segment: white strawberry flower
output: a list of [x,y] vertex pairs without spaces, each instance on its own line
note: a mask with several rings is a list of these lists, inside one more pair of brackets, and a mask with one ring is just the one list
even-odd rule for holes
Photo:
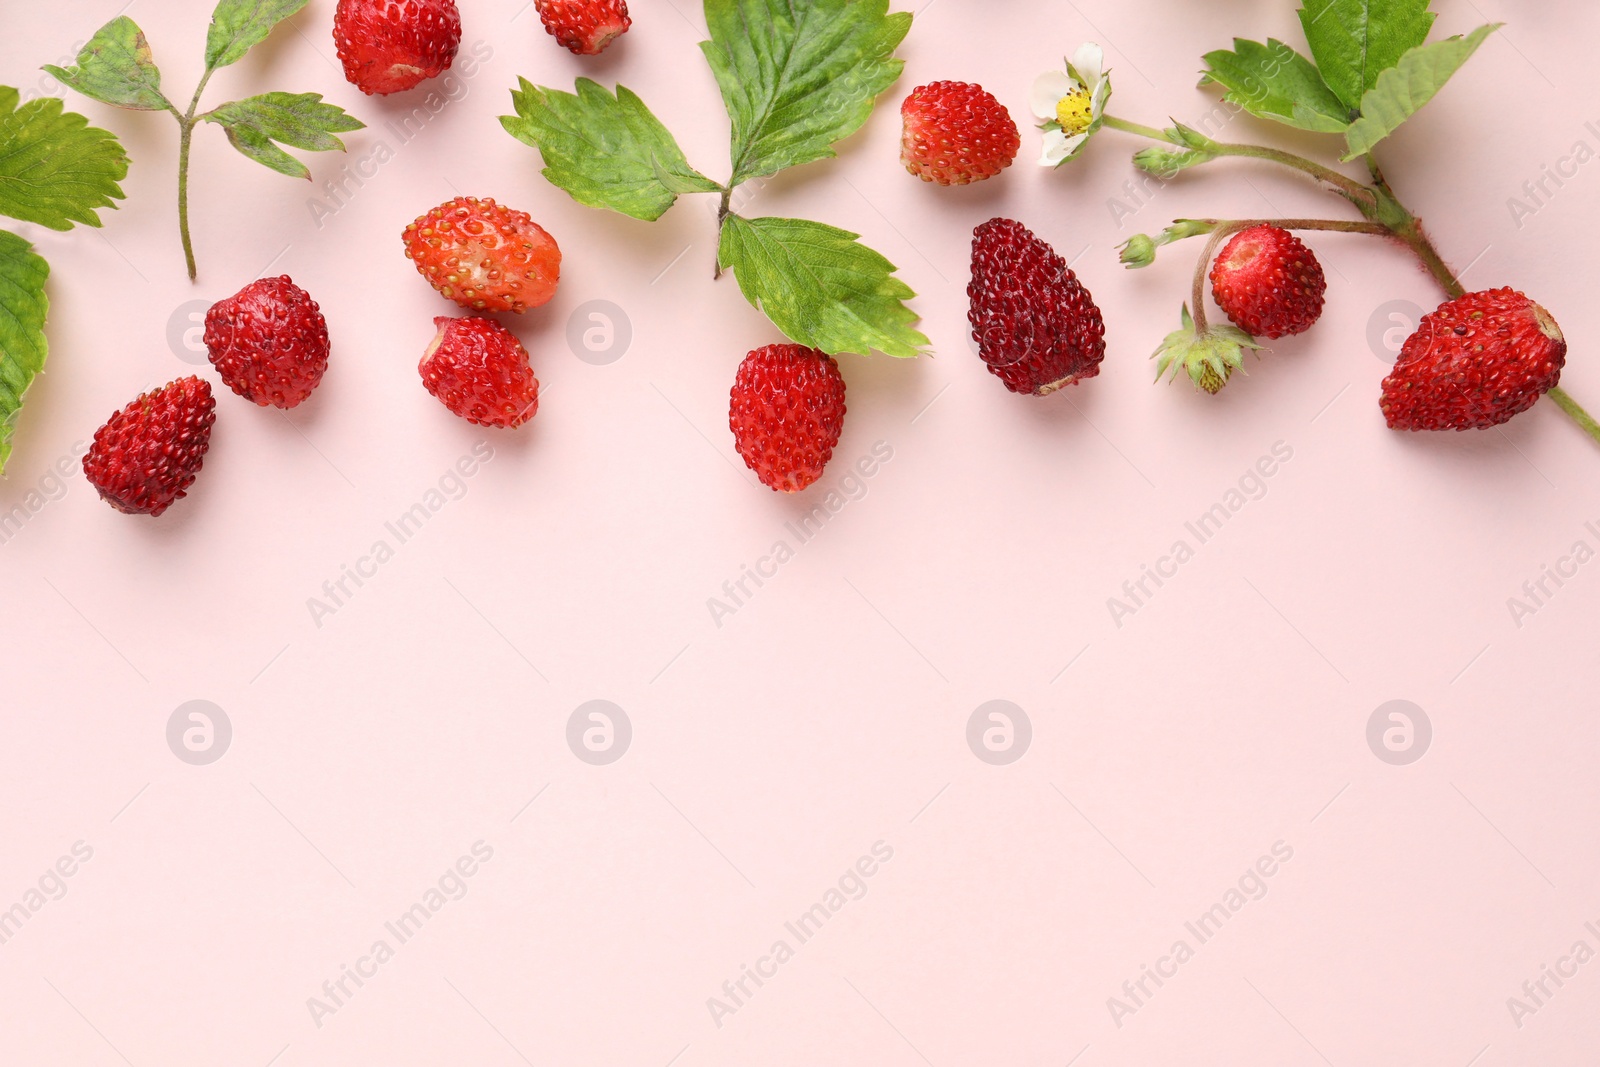
[[1042,120],[1040,126],[1045,131],[1040,166],[1056,167],[1077,157],[1092,135],[1101,128],[1112,89],[1108,73],[1104,67],[1104,52],[1098,44],[1084,43],[1066,64],[1066,71],[1049,71],[1039,76],[1033,86],[1030,103],[1035,116]]

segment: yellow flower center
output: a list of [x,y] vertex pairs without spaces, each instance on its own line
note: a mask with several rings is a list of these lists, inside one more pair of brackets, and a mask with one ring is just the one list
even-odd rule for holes
[[1085,133],[1093,122],[1093,110],[1091,93],[1085,88],[1079,89],[1062,97],[1058,102],[1056,111],[1057,119],[1067,136],[1075,136]]

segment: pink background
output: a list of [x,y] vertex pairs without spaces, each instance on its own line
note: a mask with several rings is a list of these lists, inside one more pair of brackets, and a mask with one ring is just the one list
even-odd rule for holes
[[[1387,432],[1377,406],[1388,301],[1433,307],[1436,289],[1400,252],[1359,237],[1317,239],[1331,282],[1326,320],[1215,398],[1151,383],[1149,352],[1176,321],[1195,250],[1179,247],[1142,275],[1122,272],[1113,247],[1176,216],[1339,213],[1338,202],[1261,166],[1222,164],[1128,200],[1133,139],[1107,133],[1072,170],[1039,170],[1026,107],[1030,79],[1087,38],[1106,43],[1120,116],[1200,120],[1214,98],[1194,87],[1199,54],[1238,33],[1301,42],[1290,3],[931,2],[905,44],[906,74],[841,157],[772,181],[746,210],[823,219],[855,230],[902,267],[937,359],[843,359],[851,414],[825,486],[796,501],[760,488],[732,452],[726,393],[743,352],[779,338],[728,279],[712,283],[713,209],[689,197],[655,227],[579,207],[540,178],[538,155],[498,129],[517,75],[564,87],[582,72],[638,90],[707,174],[725,173],[728,136],[693,0],[636,0],[634,31],[598,61],[560,51],[519,0],[463,0],[464,50],[484,41],[493,54],[410,143],[385,126],[423,100],[362,98],[337,72],[329,0],[316,0],[254,55],[214,79],[209,103],[270,89],[323,92],[370,124],[299,184],[242,159],[212,127],[198,130],[193,194],[201,283],[184,280],[172,202],[176,131],[169,117],[71,103],[121,135],[134,160],[126,202],[101,231],[25,232],[53,263],[50,370],[30,396],[0,510],[25,502],[61,457],[73,476],[1,549],[7,621],[0,909],[17,902],[80,840],[94,853],[0,950],[0,1061],[81,1064],[815,1064],[1592,1064],[1600,1038],[1600,963],[1590,962],[1518,1027],[1506,1001],[1600,925],[1595,639],[1600,563],[1589,563],[1518,627],[1506,602],[1581,541],[1600,548],[1600,452],[1547,403],[1500,431],[1422,438]],[[1519,228],[1506,202],[1581,141],[1600,149],[1591,4],[1444,4],[1443,31],[1511,19],[1454,85],[1383,151],[1391,176],[1474,287],[1513,283],[1553,309],[1572,343],[1569,390],[1600,406],[1591,244],[1600,170],[1588,164]],[[107,415],[142,389],[197,370],[184,304],[226,296],[267,269],[290,274],[323,304],[335,342],[332,370],[314,400],[285,417],[222,394],[213,448],[194,494],[159,522],[120,516],[96,500],[70,457]],[[566,275],[554,303],[518,321],[546,395],[524,431],[488,434],[448,415],[420,386],[415,366],[445,305],[400,254],[402,225],[455,193],[493,196],[532,212],[563,244]],[[1072,261],[1107,313],[1111,350],[1100,378],[1045,402],[1013,397],[982,369],[964,335],[970,229],[997,213],[1023,219]],[[1024,124],[1024,159],[996,181],[952,191],[918,184],[899,168],[897,104],[914,85],[945,78],[983,82]],[[33,88],[39,63],[65,60],[124,0],[6,6],[0,80]],[[308,601],[486,438],[495,457],[344,606],[316,626]],[[881,441],[893,458],[735,614],[715,625],[706,604]],[[1265,488],[1119,628],[1106,605],[1280,442],[1293,452]],[[307,1005],[480,840],[493,858],[319,1028]],[[881,841],[894,855],[720,1027],[706,1005]],[[174,97],[198,78],[209,4],[134,2]],[[617,763],[591,767],[567,747],[568,716],[594,698],[627,710],[633,744]],[[209,767],[182,763],[165,742],[173,709],[199,698],[227,711],[233,745]],[[1365,741],[1373,709],[1400,698],[1424,708],[1435,736],[1420,762],[1391,767]],[[1026,709],[1033,743],[1007,767],[980,762],[965,740],[973,709],[1000,698]],[[568,319],[589,300],[613,301],[631,321],[632,345],[616,363],[585,363],[567,343]],[[1185,931],[1280,841],[1294,854],[1207,945]],[[1118,1026],[1106,1002],[1183,937],[1195,955]],[[393,155],[319,228],[309,200],[382,143]],[[1275,135],[1242,117],[1225,136]]]

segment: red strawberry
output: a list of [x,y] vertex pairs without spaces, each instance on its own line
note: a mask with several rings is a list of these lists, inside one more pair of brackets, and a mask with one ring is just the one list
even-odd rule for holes
[[385,95],[414,88],[423,81],[438,76],[451,66],[461,40],[461,21],[455,0],[339,0],[334,16],[334,39],[347,79],[368,95]]
[[1216,302],[1236,325],[1255,337],[1273,339],[1303,333],[1316,323],[1323,312],[1327,287],[1323,269],[1314,254],[1288,230],[1261,224],[1234,236],[1214,262],[1210,276]]
[[185,377],[137,398],[109,419],[94,435],[93,444],[82,461],[86,478],[115,509],[130,514],[161,515],[173,502],[184,497],[203,465],[215,419],[215,403],[210,385],[197,377]]
[[1019,222],[996,217],[974,231],[969,320],[983,360],[1011,391],[1042,396],[1098,374],[1105,354],[1104,322],[1099,308],[1062,257]]
[[1012,163],[1021,145],[1018,129],[1006,108],[980,85],[942,80],[915,89],[902,105],[903,124],[902,161],[911,174],[943,186],[963,185],[995,176]]
[[530,366],[528,352],[516,336],[495,321],[476,317],[457,318],[439,317],[434,320],[439,331],[418,365],[425,387],[453,413],[477,425],[499,428],[517,428],[531,419],[538,409],[538,383]]
[[206,315],[205,341],[211,361],[227,385],[240,396],[259,405],[290,409],[307,399],[320,382],[327,368],[330,345],[326,322],[316,302],[287,276],[257,280],[232,297],[213,305]]
[[1533,406],[1542,394],[1558,385],[1568,347],[1562,332],[1547,310],[1510,288],[1468,294],[1446,303],[1422,319],[1417,331],[1407,340],[1391,374],[1384,381],[1380,405],[1390,428],[1400,430],[1480,429],[1498,425]]
[[595,55],[603,51],[611,42],[629,29],[631,21],[625,0],[535,0],[536,7],[547,32],[556,38],[559,44],[578,55]]
[[778,344],[751,351],[740,364],[731,393],[730,425],[738,452],[763,483],[777,492],[799,492],[820,478],[841,435],[845,411],[845,385],[835,360],[819,350],[791,344]]
[[520,313],[548,302],[554,294],[559,280],[561,255],[557,242],[526,213],[503,207],[491,199],[459,197],[414,220],[403,233],[407,256],[440,294],[471,310]]

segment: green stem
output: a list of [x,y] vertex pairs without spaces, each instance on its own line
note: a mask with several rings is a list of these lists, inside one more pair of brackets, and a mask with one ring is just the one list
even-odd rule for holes
[[1597,442],[1600,442],[1600,424],[1564,390],[1559,387],[1552,387],[1546,395]]
[[178,186],[178,214],[181,238],[189,277],[191,281],[196,281],[197,269],[190,232],[188,214],[188,175],[193,124],[186,120],[180,120],[180,140]]
[[189,279],[193,282],[197,277],[197,267],[193,249],[188,216],[188,181],[193,129],[197,123],[195,117],[201,98],[215,69],[208,68],[197,86],[186,114],[179,114],[174,107],[172,111],[180,125],[180,140],[178,174],[178,211],[180,231]]
[[[1348,176],[1315,161],[1283,150],[1257,145],[1211,141],[1207,140],[1204,151],[1223,157],[1250,158],[1275,163],[1306,174],[1325,184],[1355,205],[1369,217],[1373,217],[1378,199],[1373,189]],[[1106,127],[1187,149],[1195,148],[1174,137],[1167,131],[1106,115],[1102,121]]]

